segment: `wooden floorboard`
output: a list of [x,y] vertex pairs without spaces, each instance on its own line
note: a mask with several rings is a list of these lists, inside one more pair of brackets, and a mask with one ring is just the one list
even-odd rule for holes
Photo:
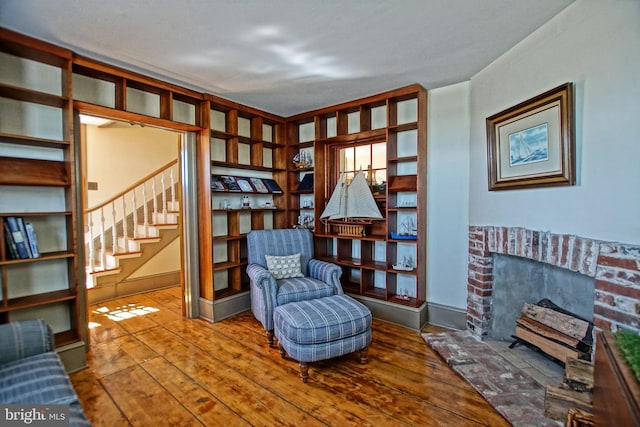
[[[467,383],[448,367],[442,359],[427,346],[418,332],[374,319],[368,364],[361,365],[355,354],[311,364],[308,384],[301,383],[297,361],[281,358],[277,349],[269,347],[261,326],[248,311],[217,323],[181,317],[180,288],[171,288],[91,306],[89,310],[90,334],[89,368],[70,375],[87,415],[95,426],[203,425],[210,426],[277,426],[509,426],[507,422]],[[440,329],[428,326],[424,332]]]

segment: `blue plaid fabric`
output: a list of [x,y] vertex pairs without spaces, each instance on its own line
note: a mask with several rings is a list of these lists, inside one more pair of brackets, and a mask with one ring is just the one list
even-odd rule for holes
[[[342,273],[341,268],[334,264],[313,259],[313,234],[308,229],[276,229],[274,230],[253,230],[247,234],[248,259],[247,274],[250,280],[251,300],[251,308],[254,315],[268,332],[274,329],[273,318],[273,311],[275,307],[288,303],[325,297],[336,294],[344,294],[339,280]],[[301,270],[305,277],[275,280],[268,271],[265,255],[284,256],[299,253],[301,257]]]
[[78,400],[60,360],[55,352],[48,352],[22,359],[0,366],[0,402],[14,404],[20,403],[43,404],[67,404]]
[[2,343],[2,347],[0,351],[0,365],[34,355],[55,350],[54,349],[53,333],[43,320],[38,320],[34,319],[8,323],[0,326],[0,343]]
[[80,403],[62,364],[54,349],[52,332],[43,320],[26,320],[0,325],[0,341],[2,345],[0,353],[0,404],[64,404],[69,405],[69,426],[91,426],[84,414]]
[[334,295],[329,297],[308,301],[302,301],[279,306],[274,309],[275,335],[290,357],[300,362],[312,362],[336,357],[363,349],[371,343],[371,313],[367,307],[347,295]]
[[319,280],[308,277],[303,277],[301,278],[292,278],[279,280],[279,286],[277,294],[277,304],[278,306],[289,303],[308,300],[325,297],[333,295],[334,289],[326,283]]

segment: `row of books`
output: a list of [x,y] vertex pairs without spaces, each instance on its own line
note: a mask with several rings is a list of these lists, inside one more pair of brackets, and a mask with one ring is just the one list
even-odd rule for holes
[[23,217],[13,216],[4,217],[5,242],[6,242],[8,256],[12,259],[20,259],[37,258],[41,255],[38,249],[37,241],[33,225],[32,223],[24,221]]
[[212,191],[244,192],[259,193],[274,193],[279,194],[283,192],[281,188],[275,180],[269,178],[239,177],[223,175],[213,175],[212,178],[211,185]]

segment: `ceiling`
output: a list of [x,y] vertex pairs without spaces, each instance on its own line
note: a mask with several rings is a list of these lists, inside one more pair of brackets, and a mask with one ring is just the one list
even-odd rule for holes
[[200,91],[214,94],[285,117],[415,83],[430,89],[467,80],[565,8],[575,0],[226,0],[1,0],[0,5],[0,26],[66,47],[80,54]]

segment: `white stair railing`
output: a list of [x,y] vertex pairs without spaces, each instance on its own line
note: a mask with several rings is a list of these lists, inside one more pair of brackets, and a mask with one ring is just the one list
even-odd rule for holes
[[[177,201],[175,187],[176,183],[174,177],[177,173],[177,159],[166,165],[145,177],[107,201],[85,211],[85,241],[87,249],[85,263],[87,272],[104,271],[117,266],[109,255],[115,255],[130,252],[130,240],[143,237],[148,237],[153,224],[167,223],[169,216],[169,204]],[[171,188],[165,187],[166,175],[168,175]],[[156,185],[156,179],[160,179],[160,189]],[[105,209],[111,214],[105,219]],[[97,214],[98,222],[96,225],[94,214]],[[147,184],[150,184],[151,192],[148,191]],[[131,220],[134,227],[128,227]],[[127,199],[131,200],[131,204],[127,205]],[[170,194],[169,201],[166,193]],[[141,212],[143,218],[139,218]]]

